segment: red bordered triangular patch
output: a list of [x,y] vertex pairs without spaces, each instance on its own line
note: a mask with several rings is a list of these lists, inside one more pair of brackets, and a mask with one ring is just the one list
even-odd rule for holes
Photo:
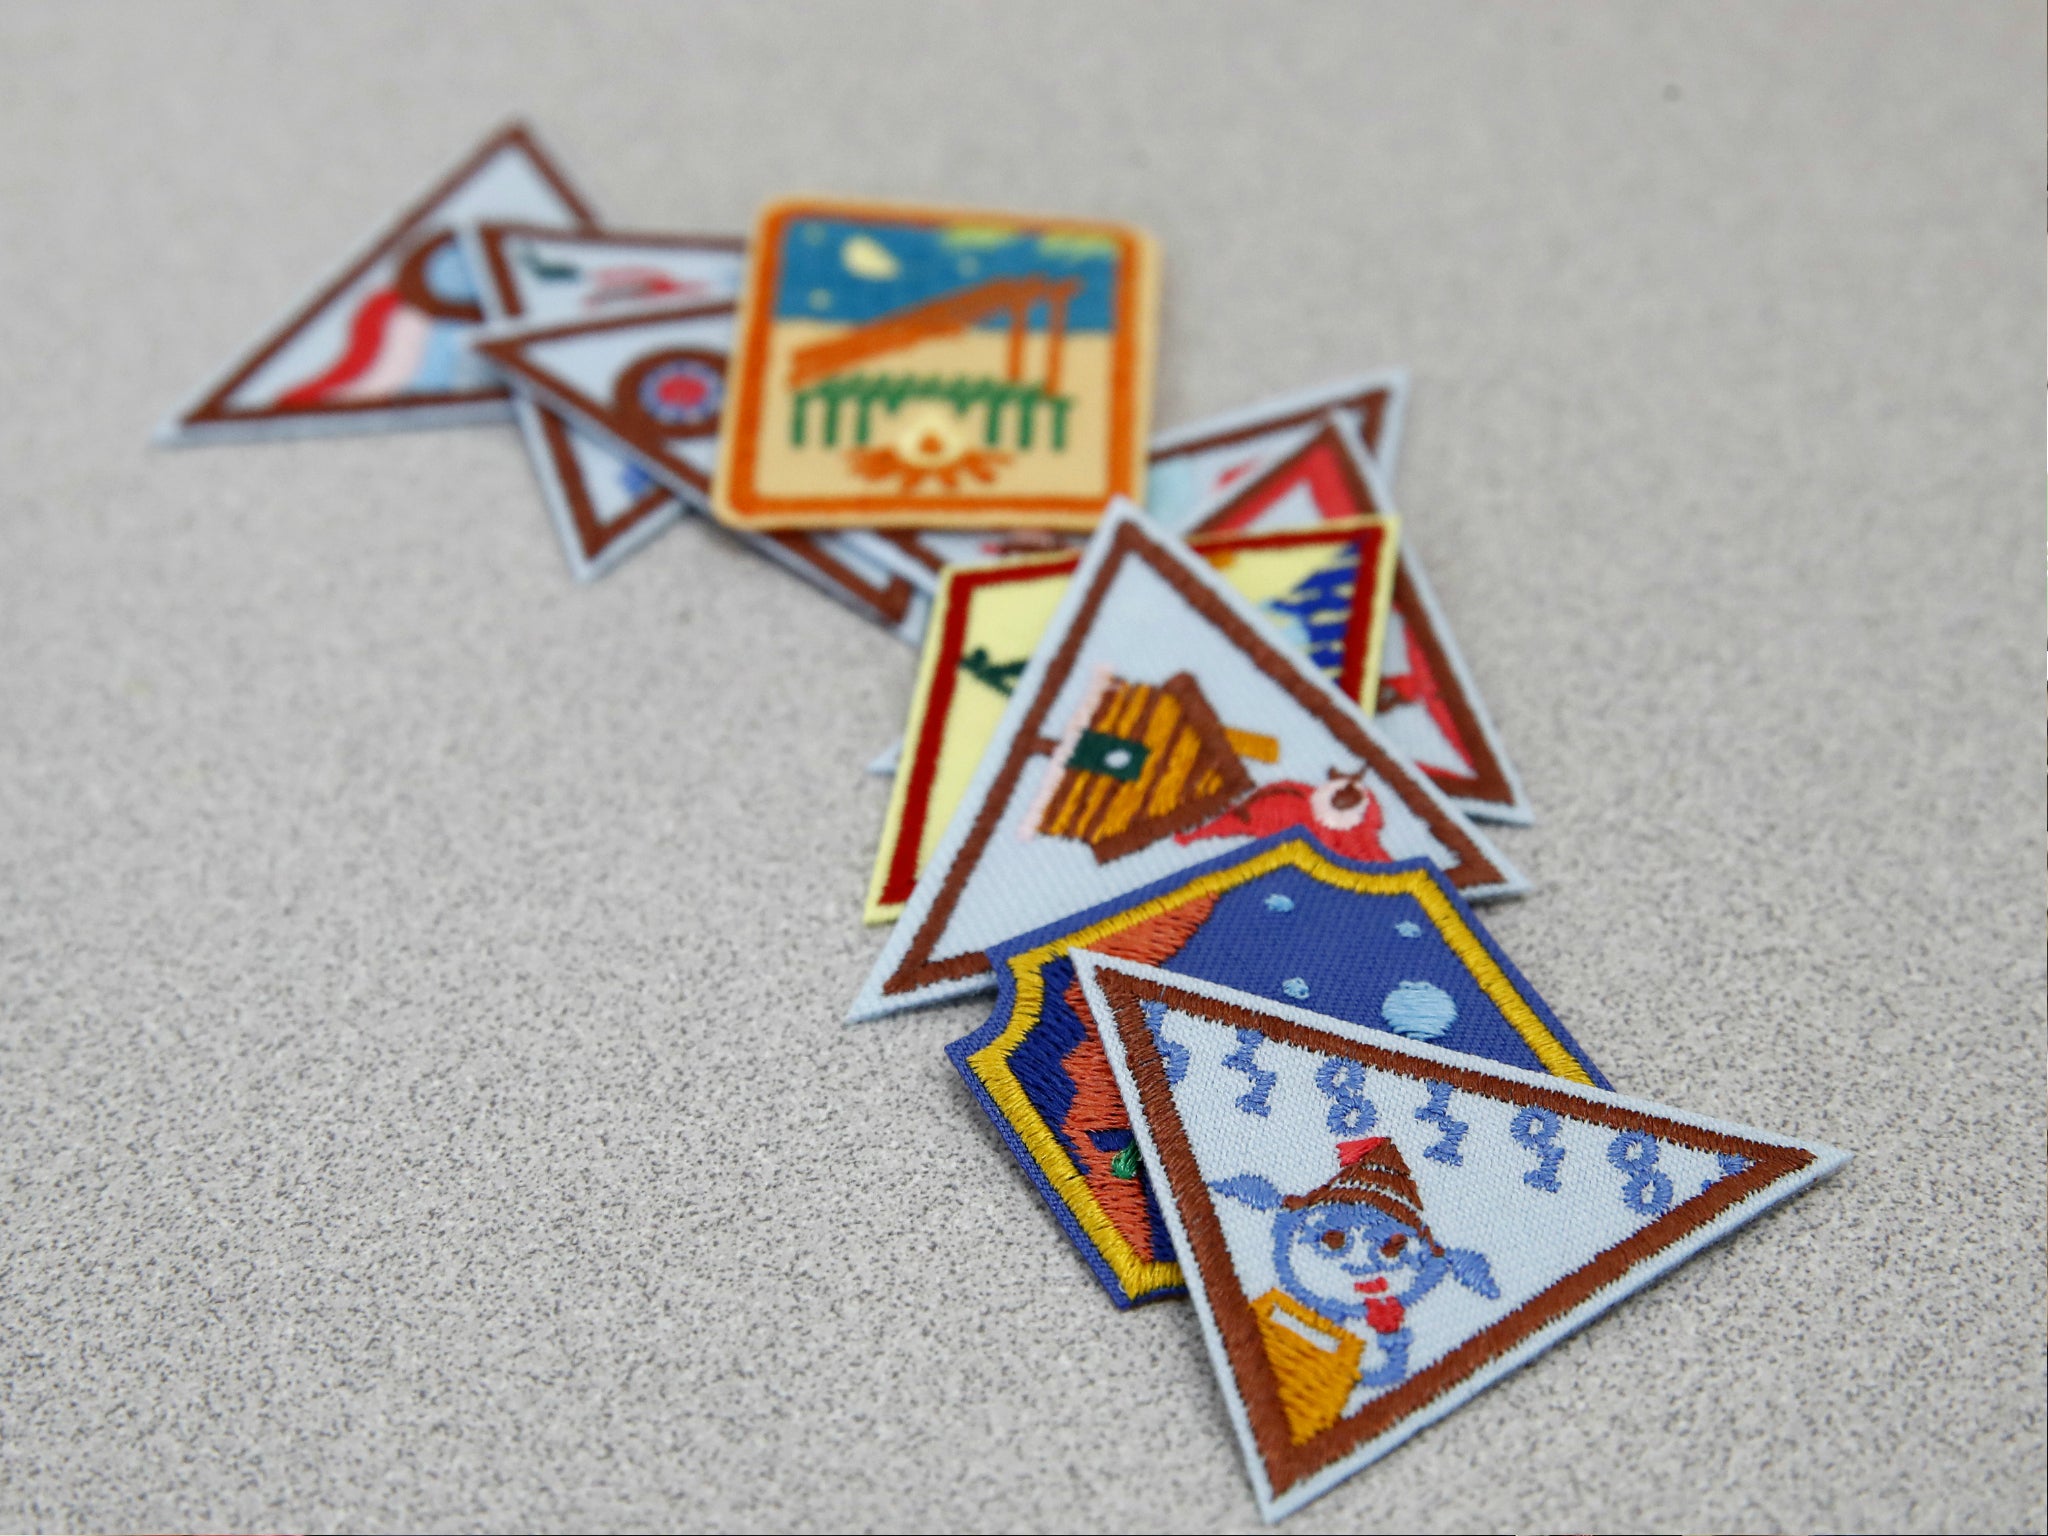
[[1150,517],[1177,532],[1204,521],[1220,503],[1315,436],[1332,416],[1348,421],[1376,468],[1382,485],[1391,487],[1397,466],[1408,379],[1403,370],[1381,370],[1273,399],[1157,434],[1151,442],[1145,505]]
[[482,219],[519,220],[541,225],[582,228],[596,222],[588,204],[526,126],[514,123],[490,137],[464,162],[377,233],[370,242],[157,433],[166,443],[456,424],[502,419],[510,413],[505,391],[469,354],[467,339],[484,318],[475,277],[455,234],[460,226]]
[[[1391,744],[1465,811],[1479,819],[1525,825],[1533,819],[1521,783],[1501,744],[1412,544],[1404,539],[1388,623],[1374,720]],[[1192,532],[1288,527],[1391,509],[1378,470],[1349,418],[1335,413],[1288,454],[1238,483],[1236,490],[1199,520]]]

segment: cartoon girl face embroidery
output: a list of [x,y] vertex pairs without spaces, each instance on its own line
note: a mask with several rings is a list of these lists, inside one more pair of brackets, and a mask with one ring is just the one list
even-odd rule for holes
[[1280,1283],[1294,1298],[1332,1320],[1383,1318],[1390,1303],[1406,1302],[1420,1289],[1428,1266],[1429,1246],[1419,1235],[1376,1208],[1365,1205],[1321,1205],[1288,1213],[1275,1224],[1275,1261]]

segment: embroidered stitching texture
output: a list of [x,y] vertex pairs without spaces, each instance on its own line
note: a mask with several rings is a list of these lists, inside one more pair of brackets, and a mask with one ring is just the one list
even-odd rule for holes
[[[1345,521],[1358,516],[1393,516],[1375,493],[1360,456],[1366,451],[1335,418],[1326,418],[1321,428],[1303,445],[1255,476],[1187,533],[1191,543],[1199,543],[1204,535],[1253,530],[1294,488],[1307,485],[1321,521]],[[1379,678],[1384,628],[1367,642],[1350,646],[1338,686],[1371,714],[1377,699],[1367,697],[1364,680]],[[1365,613],[1384,612],[1390,604],[1396,573],[1390,569],[1378,573],[1386,588],[1376,593]]]
[[[518,395],[514,403],[539,463],[535,466],[545,488],[552,487],[551,508],[569,527],[560,530],[573,551],[572,566],[579,576],[596,576],[623,557],[667,507],[680,507],[675,496],[664,487],[651,485],[609,520],[601,518],[571,440],[571,429],[565,418],[542,408],[529,397]],[[507,249],[513,242],[529,240],[614,247],[624,243],[683,251],[727,252],[737,258],[743,244],[737,238],[609,232],[563,231],[537,225],[513,223],[483,223],[475,231],[484,294],[493,309],[493,320],[519,321],[528,315]]]
[[[1405,372],[1392,371],[1346,380],[1161,432],[1153,441],[1148,480],[1148,510],[1166,527],[1183,533],[1187,524],[1202,520],[1228,493],[1230,482],[1258,474],[1266,460],[1285,455],[1284,439],[1333,416],[1349,418],[1356,426],[1358,437],[1388,486],[1393,483],[1407,383]],[[1176,465],[1241,444],[1248,445],[1249,458],[1236,464],[1208,486],[1175,498],[1172,487]]]
[[[1068,955],[1077,949],[1179,969],[1181,952],[1209,925],[1219,901],[1286,870],[1322,889],[1353,897],[1411,898],[1525,1056],[1519,1059],[1573,1081],[1605,1088],[1606,1080],[1433,866],[1422,860],[1370,867],[1336,857],[1308,834],[1294,831],[1269,838],[1022,937],[992,953],[999,981],[998,1002],[984,1025],[946,1047],[949,1058],[1111,1298],[1121,1307],[1182,1293],[1182,1276],[1158,1219],[1128,1220],[1129,1203],[1113,1211],[1101,1197],[1089,1150],[1065,1132],[1067,1107],[1090,1074],[1109,1071]],[[1364,926],[1379,917],[1363,903],[1312,941],[1358,973]],[[1244,985],[1250,956],[1268,956],[1274,942],[1255,933],[1195,974],[1223,984]],[[1333,1079],[1330,1129],[1361,1136],[1375,1128],[1377,1110],[1344,1094],[1341,1080]],[[1456,1038],[1459,1049],[1513,1062],[1516,1050],[1490,1043],[1476,1014]],[[1255,908],[1277,916],[1296,912],[1298,902],[1274,891]],[[1128,1119],[1121,1114],[1089,1121],[1098,1131],[1129,1133]],[[1171,1082],[1174,1056],[1185,1048],[1161,1041]],[[1369,1007],[1359,1004],[1357,1022],[1370,1025]],[[1145,1210],[1156,1210],[1147,1184]]]
[[[896,917],[914,889],[926,840],[937,819],[934,802],[960,692],[959,672],[966,672],[1006,695],[1012,693],[1029,659],[1021,656],[999,666],[982,651],[965,651],[977,603],[991,591],[1077,569],[1081,555],[1074,553],[955,568],[942,577],[923,651],[904,740],[905,748],[870,878],[865,917],[872,924]],[[1339,677],[1356,681],[1346,692],[1370,714],[1398,554],[1399,520],[1391,518],[1337,520],[1316,528],[1207,535],[1189,542],[1218,567],[1238,554],[1311,547],[1336,533],[1357,548]],[[1372,607],[1361,610],[1356,598],[1362,572],[1373,572]]]
[[[989,969],[986,953],[979,950],[939,958],[934,951],[958,900],[1016,792],[1025,765],[1037,753],[1047,719],[1075,665],[1096,616],[1124,562],[1140,561],[1192,608],[1392,790],[1416,782],[1411,773],[1283,655],[1133,518],[1123,517],[1109,530],[1109,546],[1065,629],[994,778],[968,826],[965,841],[943,870],[933,866],[919,880],[936,879],[935,895],[898,960],[880,984],[883,995],[902,995],[933,984],[978,976]],[[1509,874],[1440,803],[1420,796],[1406,802],[1454,861],[1448,877],[1460,889],[1509,883]]]
[[[1118,494],[1141,498],[1146,464],[1141,450],[1149,415],[1153,349],[1156,343],[1157,253],[1148,236],[1127,226],[1070,219],[1048,219],[944,208],[805,198],[774,203],[762,212],[751,248],[750,271],[740,314],[734,383],[734,419],[722,445],[713,512],[734,526],[973,526],[977,515],[997,526],[1017,522],[1086,528],[1097,522],[1103,502]],[[772,316],[789,224],[810,216],[918,226],[960,219],[994,221],[1017,230],[1098,235],[1115,241],[1119,254],[1111,347],[1106,485],[1091,496],[920,496],[910,509],[900,495],[769,496],[757,484]]]
[[550,341],[680,322],[707,320],[733,315],[736,305],[726,302],[637,309],[622,314],[525,329],[506,337],[479,339],[474,349],[523,382],[538,396],[612,434],[655,468],[679,481],[678,490],[687,490],[701,506],[709,485],[709,476],[671,449],[669,440],[649,419],[620,413],[611,401],[600,401],[560,375],[531,361],[527,352]]
[[180,411],[171,424],[178,429],[329,417],[362,416],[501,401],[506,393],[501,387],[373,397],[357,400],[330,399],[290,406],[281,400],[250,409],[230,409],[230,398],[288,345],[310,321],[349,289],[362,275],[412,236],[417,225],[497,156],[510,150],[521,155],[571,214],[576,228],[596,227],[596,215],[528,126],[517,121],[499,130],[385,227],[372,243],[237,361],[196,403]]
[[[1815,1176],[1831,1171],[1845,1158],[1831,1149],[1778,1145],[1732,1130],[1693,1125],[1636,1105],[1578,1095],[1358,1041],[1268,1012],[1251,997],[1231,1002],[1181,985],[1172,977],[1135,975],[1092,962],[1090,985],[1108,1011],[1104,1027],[1115,1029],[1125,1091],[1142,1105],[1148,1164],[1155,1151],[1174,1206],[1191,1242],[1203,1289],[1205,1320],[1228,1365],[1263,1475],[1262,1504],[1271,1519],[1329,1487],[1355,1465],[1319,1478],[1347,1456],[1409,1421],[1408,1433],[1421,1426],[1425,1410],[1496,1360],[1509,1355],[1589,1303],[1665,1250],[1678,1247],[1751,1197],[1820,1163]],[[1708,1181],[1699,1193],[1606,1249],[1414,1374],[1388,1372],[1389,1390],[1302,1437],[1300,1403],[1291,1404],[1263,1336],[1267,1323],[1242,1286],[1214,1204],[1215,1195],[1259,1205],[1271,1190],[1260,1177],[1236,1176],[1213,1188],[1205,1183],[1156,1044],[1161,1018],[1176,1012],[1235,1031],[1256,1030],[1272,1041],[1500,1104],[1534,1104],[1558,1116],[1617,1130],[1612,1160],[1648,1177],[1645,1159],[1621,1149],[1660,1140],[1719,1156],[1745,1159],[1744,1172]],[[1451,1273],[1484,1296],[1492,1278],[1479,1254],[1455,1260],[1417,1219],[1411,1224]],[[1414,1206],[1404,1164],[1365,1178],[1383,1211]],[[1381,1156],[1371,1145],[1341,1145],[1339,1155]],[[1295,1210],[1314,1204],[1325,1188],[1297,1201]]]
[[[1377,699],[1366,708],[1377,716],[1409,704],[1420,704],[1472,771],[1466,774],[1437,763],[1421,767],[1431,780],[1474,814],[1525,823],[1530,819],[1525,799],[1481,703],[1475,686],[1413,550],[1402,547],[1391,595],[1392,610],[1400,621],[1406,647],[1414,653],[1408,687],[1382,678]],[[1311,496],[1320,517],[1346,516],[1359,509],[1381,510],[1357,458],[1360,450],[1334,418],[1325,428],[1292,454],[1267,468],[1201,519],[1189,535],[1256,526],[1279,506],[1288,487],[1305,479],[1338,499]]]

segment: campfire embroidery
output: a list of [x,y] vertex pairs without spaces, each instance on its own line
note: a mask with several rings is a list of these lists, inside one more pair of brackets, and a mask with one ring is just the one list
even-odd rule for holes
[[737,350],[729,438],[713,504],[719,517],[764,528],[810,526],[1092,528],[1110,497],[1141,492],[1156,304],[1157,255],[1144,232],[1118,223],[803,197],[770,204],[757,226]]

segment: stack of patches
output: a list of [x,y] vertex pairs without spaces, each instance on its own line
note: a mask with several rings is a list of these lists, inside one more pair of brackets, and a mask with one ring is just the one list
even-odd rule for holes
[[906,735],[872,766],[894,780],[866,915],[895,926],[851,1013],[859,1021],[973,993],[995,993],[995,1012],[948,1053],[1053,1215],[1118,1306],[1191,1295],[1265,1515],[1294,1510],[1674,1266],[1843,1164],[1837,1150],[1620,1096],[1466,906],[1527,888],[1479,822],[1528,823],[1530,810],[1389,496],[1407,387],[1397,371],[1354,378],[1148,439],[1159,262],[1147,236],[1116,223],[805,199],[770,205],[750,240],[608,231],[530,133],[514,126],[487,143],[164,430],[174,440],[515,418],[573,573],[598,576],[687,512],[702,514],[923,652]]

